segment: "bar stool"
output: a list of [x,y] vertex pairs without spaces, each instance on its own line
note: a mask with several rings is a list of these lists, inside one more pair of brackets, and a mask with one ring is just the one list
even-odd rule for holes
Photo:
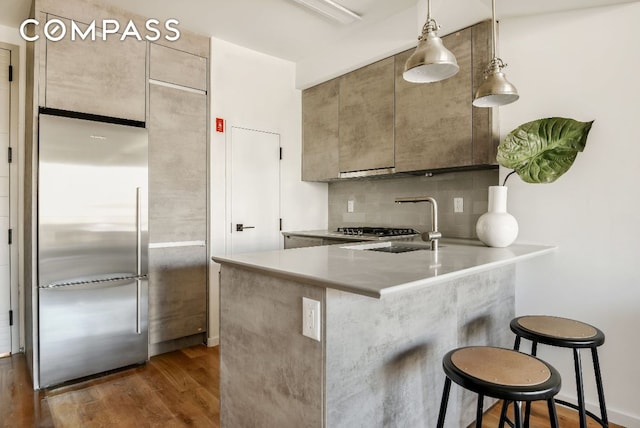
[[[516,428],[522,428],[521,402],[547,400],[550,420],[552,428],[559,428],[554,398],[561,388],[561,378],[556,369],[538,358],[509,349],[484,346],[458,348],[448,352],[443,358],[443,367],[446,377],[437,425],[437,428],[443,428],[450,390],[452,381],[466,389],[478,393],[476,416],[476,428],[481,428],[482,422],[484,396],[505,400],[505,402],[514,402],[514,424]],[[505,413],[501,417],[501,424],[506,419]]]
[[[538,343],[554,346],[573,349],[578,401],[578,405],[562,400],[556,400],[557,403],[577,410],[579,414],[581,428],[587,428],[587,415],[604,427],[609,427],[606,409],[597,347],[601,346],[605,340],[604,333],[595,327],[582,322],[570,319],[552,316],[535,315],[518,317],[511,321],[510,328],[516,335],[514,349],[519,350],[522,337],[532,342],[531,355],[536,356]],[[581,348],[590,348],[592,355],[601,416],[598,417],[586,409],[584,399],[584,390],[580,352]],[[526,405],[525,426],[528,426],[528,419],[530,411],[530,404]],[[502,413],[506,412],[507,407],[503,406]]]

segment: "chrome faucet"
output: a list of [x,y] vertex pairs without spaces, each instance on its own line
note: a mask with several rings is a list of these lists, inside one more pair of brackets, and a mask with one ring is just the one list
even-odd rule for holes
[[430,242],[432,251],[438,250],[438,240],[443,236],[438,230],[438,207],[435,198],[428,196],[424,197],[416,197],[396,198],[395,203],[400,204],[407,203],[430,202],[431,206],[432,226],[432,231],[422,233],[422,241]]

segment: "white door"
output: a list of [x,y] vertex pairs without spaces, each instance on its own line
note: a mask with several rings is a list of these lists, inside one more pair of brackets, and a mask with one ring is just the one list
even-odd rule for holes
[[10,251],[7,234],[10,227],[10,201],[9,194],[10,185],[9,164],[6,157],[10,143],[10,94],[9,69],[11,57],[11,51],[0,48],[0,356],[8,355],[11,351],[11,329],[9,319],[9,311],[11,310]]
[[227,166],[229,172],[227,184],[227,215],[230,237],[227,241],[227,253],[231,255],[235,254],[279,249],[281,241],[280,226],[280,138],[278,134],[236,127],[231,127],[228,150]]

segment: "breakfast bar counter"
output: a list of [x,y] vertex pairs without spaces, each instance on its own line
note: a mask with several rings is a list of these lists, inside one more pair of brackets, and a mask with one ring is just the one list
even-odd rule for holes
[[[517,262],[553,252],[554,247],[534,245],[513,245],[507,248],[488,248],[475,241],[446,240],[437,252],[429,251],[423,242],[344,243],[336,245],[255,253],[212,258],[221,265],[220,290],[221,426],[338,427],[435,427],[444,377],[441,367],[442,356],[454,347],[474,345],[512,346],[513,338],[508,326],[513,317]],[[474,394],[452,390],[446,427],[467,426],[474,418]],[[303,297],[319,302],[320,341],[303,335]]]
[[[320,287],[336,289],[377,298],[387,294],[420,287],[508,264],[554,251],[555,247],[548,246],[515,244],[506,248],[489,248],[476,240],[443,240],[438,251],[430,251],[427,243],[413,241],[405,242],[350,243],[276,251],[242,254],[231,257],[212,257],[216,262],[245,268],[284,278],[303,281]],[[386,251],[394,248],[410,251],[395,253]]]

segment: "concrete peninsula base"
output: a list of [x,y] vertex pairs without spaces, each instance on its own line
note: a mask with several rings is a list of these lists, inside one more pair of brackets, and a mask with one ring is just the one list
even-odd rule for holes
[[[508,326],[514,314],[515,265],[511,264],[386,295],[379,299],[313,285],[222,263],[220,288],[221,318],[220,342],[221,380],[221,427],[271,426],[284,427],[435,427],[444,380],[441,357],[451,348],[468,345],[487,345],[511,347],[513,339]],[[475,394],[453,387],[445,426],[455,428],[467,425],[474,420]],[[322,321],[322,341],[317,342],[302,335],[302,296],[321,301]]]

